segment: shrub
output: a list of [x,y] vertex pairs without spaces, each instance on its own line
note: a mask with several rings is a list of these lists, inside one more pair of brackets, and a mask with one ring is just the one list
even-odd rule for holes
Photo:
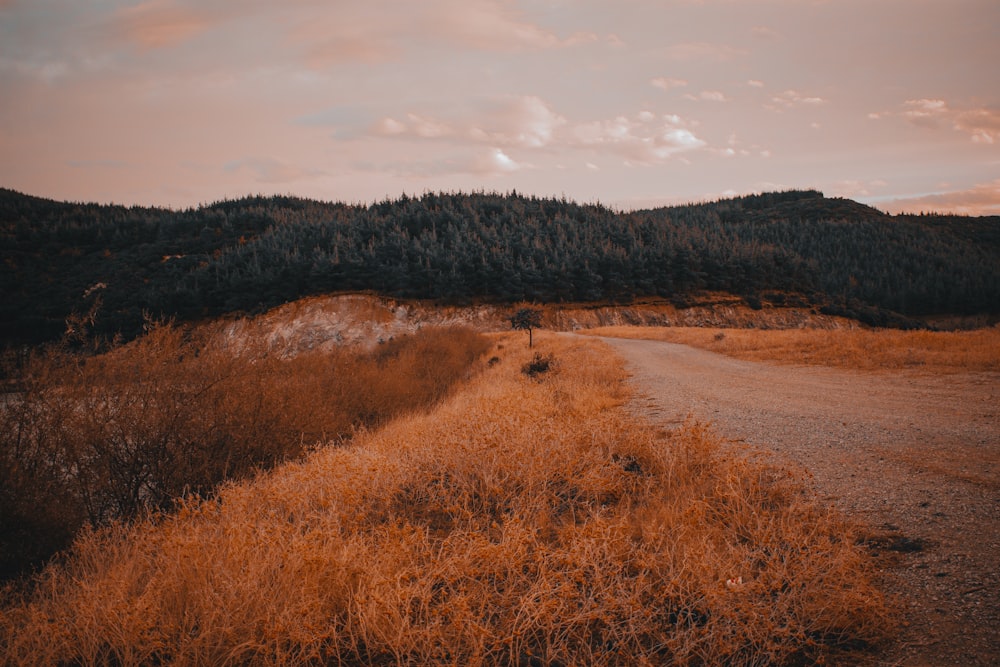
[[542,355],[536,352],[531,361],[522,366],[522,373],[530,377],[535,378],[540,375],[548,372],[554,367],[554,357],[551,355]]
[[254,340],[230,341],[212,329],[190,330],[161,325],[134,342],[93,358],[83,358],[61,351],[34,356],[23,373],[20,392],[0,408],[0,575],[9,576],[63,548],[82,525],[134,518],[146,512],[167,510],[184,495],[209,495],[222,481],[242,478],[298,456],[315,445],[347,437],[358,427],[374,427],[406,411],[423,408],[441,399],[468,374],[473,361],[486,350],[489,341],[469,329],[429,329],[387,344],[370,354],[341,350],[280,358]]

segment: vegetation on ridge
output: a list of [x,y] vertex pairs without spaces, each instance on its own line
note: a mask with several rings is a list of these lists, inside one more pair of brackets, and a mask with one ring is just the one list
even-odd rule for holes
[[363,205],[318,202],[288,197],[253,197],[181,211],[53,202],[0,190],[0,292],[0,341],[29,343],[59,338],[71,313],[79,314],[102,336],[137,336],[145,315],[193,319],[235,312],[254,312],[310,294],[367,290],[394,297],[435,299],[455,303],[483,300],[502,302],[626,302],[639,297],[666,297],[683,305],[688,294],[716,289],[742,295],[753,305],[765,294],[881,325],[914,326],[921,317],[937,314],[1000,313],[1000,218],[890,216],[848,200],[826,198],[814,191],[763,194],[695,205],[622,213],[597,205],[496,193],[432,193]]

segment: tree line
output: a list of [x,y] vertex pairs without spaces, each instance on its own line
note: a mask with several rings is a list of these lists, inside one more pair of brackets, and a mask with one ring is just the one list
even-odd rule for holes
[[148,316],[194,319],[236,312],[256,312],[309,294],[367,290],[394,297],[432,299],[450,303],[581,302],[627,303],[642,297],[666,297],[681,305],[693,294],[706,290],[729,291],[757,304],[763,294],[886,326],[915,326],[930,315],[1000,313],[1000,217],[891,216],[847,199],[828,198],[813,190],[768,193],[684,206],[621,213],[600,205],[497,192],[436,193],[387,199],[367,205],[322,202],[286,196],[254,196],[182,210],[57,202],[0,189],[0,237],[2,241],[0,335],[6,343],[36,343],[64,335],[68,318],[102,336],[135,337]]

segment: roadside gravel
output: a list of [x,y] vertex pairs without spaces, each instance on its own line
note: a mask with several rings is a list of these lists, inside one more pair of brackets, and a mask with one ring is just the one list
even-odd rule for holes
[[888,591],[900,598],[903,622],[897,640],[872,660],[871,665],[936,666],[1000,665],[1000,373],[934,375],[911,372],[876,373],[826,368],[746,362],[681,345],[662,342],[604,338],[627,362],[638,392],[633,407],[667,427],[679,425],[689,417],[711,424],[722,437],[770,450],[780,461],[807,470],[819,497],[870,528],[869,546],[883,568]]

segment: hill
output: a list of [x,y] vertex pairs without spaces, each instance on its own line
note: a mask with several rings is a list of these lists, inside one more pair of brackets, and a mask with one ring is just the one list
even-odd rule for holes
[[288,196],[243,198],[182,210],[57,202],[0,189],[0,339],[7,343],[34,343],[59,338],[69,317],[95,335],[135,337],[147,316],[190,320],[239,312],[258,312],[310,294],[361,291],[454,304],[519,302],[627,304],[648,297],[666,298],[683,307],[705,290],[741,295],[749,305],[790,303],[883,326],[918,326],[932,316],[1000,313],[1000,217],[891,216],[849,200],[825,197],[815,190],[769,193],[693,205],[632,212],[510,193],[432,193],[362,205],[313,201]]

